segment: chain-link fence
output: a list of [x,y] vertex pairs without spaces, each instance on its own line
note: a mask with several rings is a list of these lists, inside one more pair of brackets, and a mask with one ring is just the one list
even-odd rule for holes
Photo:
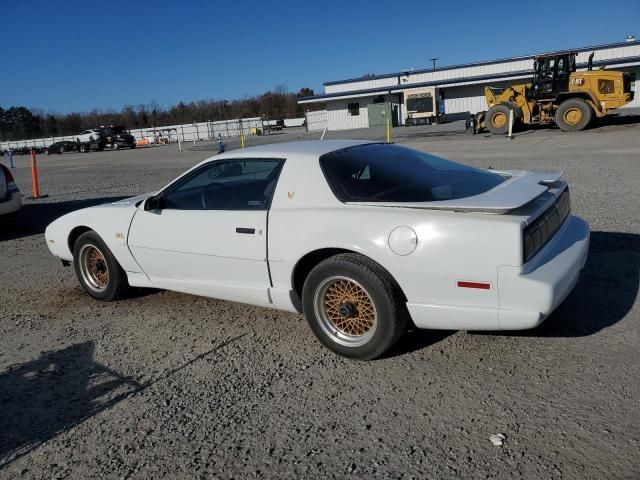
[[[214,140],[220,137],[224,138],[246,136],[258,133],[263,134],[269,131],[268,125],[273,124],[274,121],[266,120],[260,117],[249,118],[210,122],[199,122],[195,123],[133,129],[129,130],[139,144],[173,143],[179,140],[183,142],[192,142],[210,140]],[[47,147],[56,142],[63,141],[76,141],[78,136],[69,135],[16,141],[0,142],[0,149],[4,150],[34,147]],[[302,125],[305,119],[288,119],[292,125]]]

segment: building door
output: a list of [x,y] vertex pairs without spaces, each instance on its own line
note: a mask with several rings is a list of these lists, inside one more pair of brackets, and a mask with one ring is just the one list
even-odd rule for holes
[[383,103],[374,103],[367,106],[368,113],[369,127],[380,126],[386,126],[387,122],[387,119],[392,117],[392,112],[391,105],[388,101]]
[[396,103],[392,104],[392,126],[397,128],[400,124],[400,105]]

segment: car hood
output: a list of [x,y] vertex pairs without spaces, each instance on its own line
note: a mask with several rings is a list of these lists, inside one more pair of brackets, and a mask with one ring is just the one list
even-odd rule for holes
[[385,207],[409,208],[466,212],[476,212],[502,214],[516,209],[530,202],[549,190],[549,185],[559,180],[563,176],[563,171],[492,171],[507,178],[507,180],[493,188],[481,194],[459,199],[424,202],[349,202],[350,205],[359,205]]
[[155,192],[151,192],[128,198],[124,199],[114,202],[106,204],[100,205],[102,207],[111,205],[115,207],[138,206],[142,202],[148,198],[154,195]]

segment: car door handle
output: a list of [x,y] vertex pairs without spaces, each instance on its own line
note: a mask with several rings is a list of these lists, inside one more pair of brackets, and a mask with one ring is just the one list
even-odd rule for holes
[[255,234],[255,228],[248,228],[236,227],[236,233],[245,234]]

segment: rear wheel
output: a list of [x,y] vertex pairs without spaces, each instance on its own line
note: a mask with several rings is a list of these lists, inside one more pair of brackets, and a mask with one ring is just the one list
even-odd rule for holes
[[555,121],[558,127],[564,131],[579,131],[585,129],[591,121],[593,116],[593,111],[590,105],[585,100],[577,98],[574,98],[563,101],[558,108],[555,115]]
[[129,288],[126,274],[106,245],[97,233],[91,231],[83,234],[76,241],[73,251],[75,272],[81,286],[91,297],[104,301],[110,301],[121,297]]
[[371,360],[380,356],[395,344],[406,328],[408,315],[398,287],[383,269],[367,258],[356,254],[339,254],[320,263],[308,275],[303,288],[303,309],[310,327],[321,342],[332,351],[346,357],[364,360]]
[[86,153],[90,151],[90,149],[89,145],[85,144],[81,144],[79,149],[80,153]]
[[[495,135],[503,135],[507,133],[509,129],[509,118],[511,110],[510,108],[503,104],[495,105],[488,110],[485,117],[485,125],[489,132]],[[516,119],[514,111],[514,124]]]

